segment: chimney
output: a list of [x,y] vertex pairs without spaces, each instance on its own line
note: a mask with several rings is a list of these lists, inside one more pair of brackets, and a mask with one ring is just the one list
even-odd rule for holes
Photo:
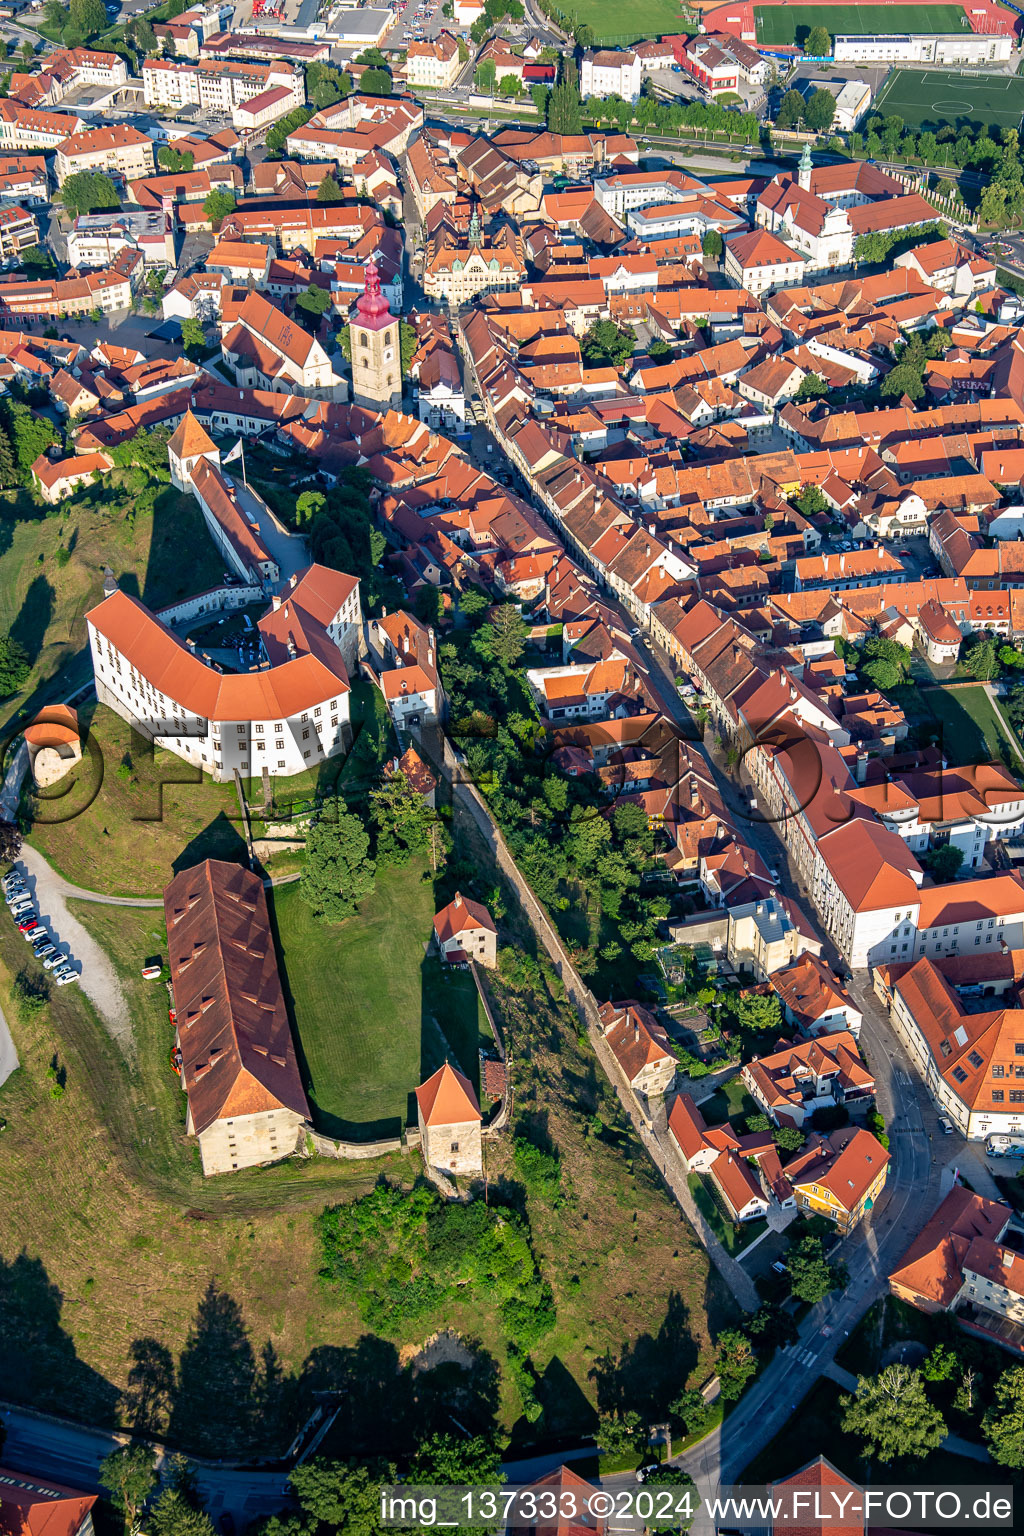
[[281,606],[281,598],[278,593],[273,594],[271,599],[272,605],[272,611],[275,612],[279,610]]
[[287,652],[290,659],[294,659],[297,655],[297,651],[293,640],[289,639],[287,643]]

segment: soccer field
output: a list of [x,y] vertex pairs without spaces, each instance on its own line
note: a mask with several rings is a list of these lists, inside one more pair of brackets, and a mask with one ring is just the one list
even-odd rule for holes
[[[620,44],[685,32],[693,32],[695,27],[679,0],[633,0],[628,6],[620,0],[576,0],[571,10],[575,23],[588,23],[593,29],[597,44],[613,41]],[[561,0],[565,10],[571,9]]]
[[1024,109],[1024,78],[1012,76],[983,76],[964,74],[957,71],[896,69],[889,75],[871,110],[882,115],[899,115],[913,131],[968,124],[980,126],[1019,127]]
[[789,45],[803,42],[811,28],[819,25],[825,27],[831,35],[844,34],[953,33],[970,28],[962,5],[878,5],[755,5],[754,12],[758,42],[770,45]]

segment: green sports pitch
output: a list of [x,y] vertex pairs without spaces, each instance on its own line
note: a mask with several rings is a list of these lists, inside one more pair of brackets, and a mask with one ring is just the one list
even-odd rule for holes
[[872,106],[872,112],[885,116],[898,115],[911,130],[935,130],[944,126],[1019,127],[1024,113],[1024,78],[1012,76],[982,76],[955,71],[895,69],[889,76]]
[[755,5],[754,11],[757,40],[763,45],[785,45],[802,44],[811,28],[823,25],[833,37],[838,34],[867,35],[873,34],[890,35],[900,33],[953,33],[970,28],[962,5],[877,5],[780,5]]

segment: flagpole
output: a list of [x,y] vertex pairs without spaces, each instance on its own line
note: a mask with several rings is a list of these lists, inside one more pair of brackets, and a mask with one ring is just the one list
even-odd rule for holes
[[248,491],[244,453],[244,440],[240,437],[242,471],[243,477],[243,484]]

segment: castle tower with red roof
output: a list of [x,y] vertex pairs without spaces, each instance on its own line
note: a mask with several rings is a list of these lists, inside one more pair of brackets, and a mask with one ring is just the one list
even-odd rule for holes
[[367,409],[381,411],[401,408],[402,380],[400,346],[400,320],[391,314],[388,301],[381,288],[379,269],[373,260],[366,266],[365,289],[356,304],[356,313],[351,322],[350,329],[354,403]]

